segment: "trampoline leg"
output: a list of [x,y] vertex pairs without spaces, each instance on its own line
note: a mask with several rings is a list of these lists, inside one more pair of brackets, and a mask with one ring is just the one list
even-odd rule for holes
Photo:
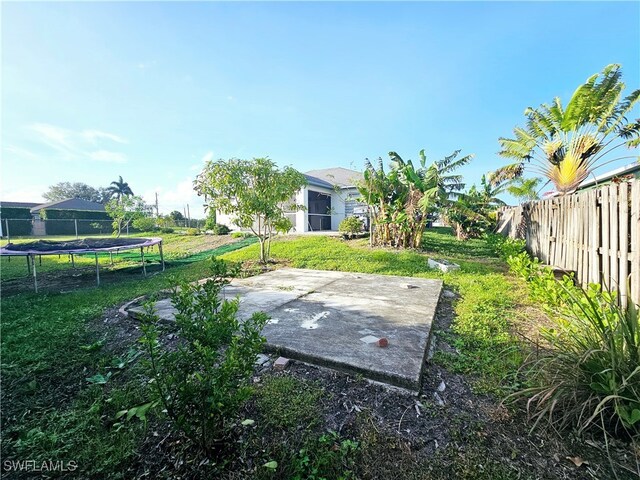
[[108,252],[110,253],[110,263],[112,267],[113,265],[113,253],[112,251]]
[[97,286],[100,286],[100,280],[99,269],[98,256],[96,251],[95,253],[95,258],[96,272],[96,276]]
[[41,267],[42,263],[42,255],[39,255],[39,264]]
[[161,241],[158,246],[159,248],[160,257],[162,266],[162,271],[165,271],[165,264],[163,256],[163,252],[162,243]]
[[33,271],[34,283],[35,293],[38,293],[38,289],[37,276],[36,269],[35,258],[32,258],[31,262],[32,262]]
[[26,257],[27,265],[28,275],[31,274],[30,257],[28,254]]
[[72,266],[74,269],[75,267],[74,255],[72,254],[70,254]]
[[143,272],[143,274],[146,278],[146,269],[144,257],[144,247],[142,247],[140,249],[141,253],[141,257]]

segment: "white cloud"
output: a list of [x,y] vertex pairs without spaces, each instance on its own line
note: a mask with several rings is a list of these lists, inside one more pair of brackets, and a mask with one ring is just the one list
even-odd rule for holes
[[[99,162],[124,163],[127,161],[127,157],[123,152],[112,151],[106,147],[114,143],[127,144],[127,140],[120,136],[112,133],[99,130],[91,129],[76,131],[44,123],[35,123],[28,128],[35,133],[39,141],[58,153],[60,158],[66,160],[91,160]],[[100,147],[96,151],[95,147]]]
[[98,150],[100,151],[95,151],[88,154],[91,159],[96,161],[114,163],[126,163],[127,160],[125,155],[121,153],[103,150]]
[[158,193],[159,208],[160,213],[167,214],[174,210],[182,212],[187,204],[189,206],[192,218],[204,218],[204,208],[203,210],[204,198],[197,195],[193,188],[193,178],[185,178],[172,187],[168,188],[164,188],[159,186],[152,190],[148,190],[144,192],[143,197],[149,203],[155,204],[155,193]]
[[214,159],[214,155],[213,151],[210,151],[203,155],[201,159],[201,163],[192,164],[189,168],[189,171],[198,172],[202,171],[203,165]]
[[24,202],[43,202],[46,200],[42,197],[42,193],[46,191],[47,187],[43,185],[31,185],[27,188],[7,189],[3,184],[0,194],[0,199],[5,201]]
[[4,149],[7,153],[16,157],[19,157],[23,159],[36,159],[40,157],[29,150],[13,145],[7,145]]
[[129,143],[125,139],[117,135],[110,133],[98,130],[84,130],[81,135],[88,140],[94,143],[100,139],[107,139],[115,142],[124,144]]

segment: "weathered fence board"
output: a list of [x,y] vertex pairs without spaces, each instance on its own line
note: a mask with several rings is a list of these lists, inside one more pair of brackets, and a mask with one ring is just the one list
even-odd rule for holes
[[640,179],[610,184],[596,189],[529,203],[515,207],[504,207],[499,211],[498,232],[513,238],[524,238],[529,252],[547,264],[575,272],[577,281],[584,285],[597,282],[607,288],[617,290],[621,304],[625,307],[630,299],[640,305]]

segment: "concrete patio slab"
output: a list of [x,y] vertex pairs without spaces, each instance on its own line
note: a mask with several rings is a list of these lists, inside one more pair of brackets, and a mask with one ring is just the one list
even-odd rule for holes
[[[439,280],[286,268],[245,279],[233,281],[223,292],[227,298],[240,297],[239,317],[243,319],[258,311],[265,311],[271,318],[263,332],[267,340],[267,349],[287,357],[363,375],[367,378],[418,391],[420,387],[423,367],[430,340],[430,332],[443,283]],[[156,302],[156,310],[164,321],[173,321],[175,313],[169,299]],[[382,348],[376,343],[379,338],[388,338],[388,346]],[[127,312],[133,316],[139,315],[141,307],[131,307]]]

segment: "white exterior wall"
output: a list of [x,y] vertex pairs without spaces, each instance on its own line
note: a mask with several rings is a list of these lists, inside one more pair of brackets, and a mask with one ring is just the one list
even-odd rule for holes
[[307,231],[307,213],[306,208],[308,207],[308,203],[307,188],[303,187],[296,195],[296,203],[299,205],[304,205],[305,209],[296,212],[296,225],[295,229],[296,233],[301,233]]
[[[296,203],[300,205],[304,205],[305,209],[295,213],[296,225],[294,231],[297,233],[309,232],[308,217],[308,191],[310,190],[331,195],[332,216],[331,221],[331,229],[337,231],[340,224],[346,215],[345,201],[347,201],[349,193],[358,192],[354,189],[347,189],[337,192],[329,188],[312,185],[308,185],[300,190],[296,195]],[[234,230],[239,230],[239,227],[232,222],[233,215],[222,214],[217,212],[217,223],[223,224]]]

